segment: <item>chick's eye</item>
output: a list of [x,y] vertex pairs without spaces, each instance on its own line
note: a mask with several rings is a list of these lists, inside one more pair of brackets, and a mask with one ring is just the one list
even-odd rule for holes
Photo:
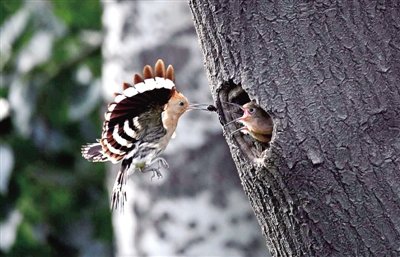
[[183,102],[179,102],[180,107],[181,106],[184,106],[184,103]]
[[253,108],[251,108],[247,111],[249,111],[249,113],[254,113],[255,109]]

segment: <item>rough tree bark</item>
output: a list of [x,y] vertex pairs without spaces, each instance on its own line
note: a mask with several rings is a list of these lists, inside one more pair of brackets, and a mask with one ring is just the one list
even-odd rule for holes
[[267,244],[273,256],[400,256],[400,40],[400,6],[398,1],[257,1],[191,0],[190,5],[204,58],[212,93],[218,107],[221,123],[228,121],[236,116],[229,106],[224,105],[222,101],[230,101],[242,104],[253,99],[272,116],[274,123],[274,134],[270,146],[260,146],[246,135],[236,134],[233,138],[226,136],[243,185],[266,238]]

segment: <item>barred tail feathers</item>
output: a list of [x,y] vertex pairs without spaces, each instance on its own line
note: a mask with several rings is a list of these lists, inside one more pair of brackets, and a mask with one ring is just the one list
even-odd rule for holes
[[104,154],[101,143],[93,143],[91,144],[83,145],[81,149],[82,156],[87,160],[89,161],[96,162],[102,162],[109,161],[109,158],[105,155]]
[[111,199],[110,208],[111,210],[115,210],[119,209],[122,213],[123,212],[125,201],[127,200],[125,188],[126,183],[128,175],[127,172],[129,168],[130,164],[125,160],[123,160],[119,171],[118,172],[113,188]]

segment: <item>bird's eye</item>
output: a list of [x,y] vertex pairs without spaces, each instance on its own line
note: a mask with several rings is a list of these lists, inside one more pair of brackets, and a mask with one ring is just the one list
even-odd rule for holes
[[183,102],[179,102],[180,107],[181,106],[184,106],[184,103]]
[[254,113],[255,109],[253,108],[251,108],[247,111],[249,111],[249,113]]

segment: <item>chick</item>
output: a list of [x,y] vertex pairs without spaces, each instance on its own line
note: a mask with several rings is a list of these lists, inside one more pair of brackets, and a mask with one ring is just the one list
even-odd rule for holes
[[239,131],[245,134],[249,134],[251,136],[255,139],[261,142],[266,143],[270,142],[272,137],[273,125],[271,117],[260,107],[253,102],[246,103],[242,106],[238,104],[234,103],[226,102],[228,104],[239,107],[243,112],[242,116],[225,124],[227,126],[235,122],[238,122],[244,125],[244,126],[234,131],[233,131],[231,135]]

